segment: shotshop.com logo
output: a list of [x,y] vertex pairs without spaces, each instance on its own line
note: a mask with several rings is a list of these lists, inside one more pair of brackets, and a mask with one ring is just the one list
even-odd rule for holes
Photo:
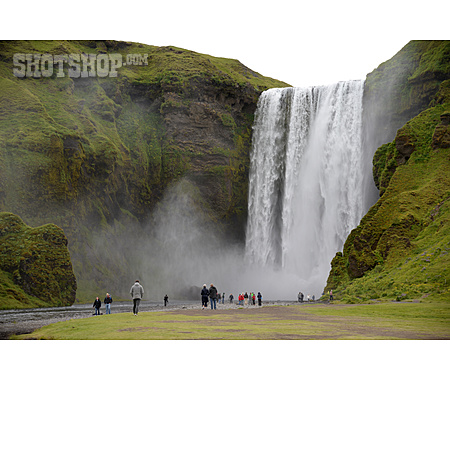
[[148,65],[148,54],[128,54],[124,60],[123,56],[117,53],[111,54],[64,54],[60,55],[44,54],[30,54],[18,53],[13,56],[14,67],[13,72],[14,76],[21,78],[26,77],[32,77],[36,78],[45,77],[51,77],[55,74],[58,78],[67,76],[72,78],[99,77],[117,77],[117,69],[127,65]]

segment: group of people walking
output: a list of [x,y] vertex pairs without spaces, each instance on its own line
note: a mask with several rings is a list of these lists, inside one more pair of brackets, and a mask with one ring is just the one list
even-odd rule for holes
[[258,306],[262,306],[262,295],[259,291],[257,295],[256,296],[254,292],[250,292],[250,295],[247,292],[239,294],[238,299],[238,304],[243,306],[250,305],[256,305],[256,298],[258,301]]
[[[208,306],[208,301],[210,304],[210,309],[217,309],[217,303],[220,303],[221,300],[224,305],[225,297],[225,293],[222,294],[222,296],[217,292],[217,288],[211,283],[209,289],[204,283],[201,293],[202,309],[206,309]],[[259,291],[256,296],[252,291],[249,296],[249,294],[247,292],[238,294],[238,305],[246,306],[249,305],[256,305],[256,298],[258,301],[258,306],[262,306],[262,295]],[[229,303],[232,304],[234,299],[234,295],[230,294],[229,299]]]
[[[133,314],[138,316],[139,306],[140,302],[143,297],[144,293],[144,289],[137,279],[130,289],[130,294],[133,301]],[[105,296],[104,302],[106,310],[106,314],[111,314],[111,304],[113,300],[112,297],[109,293],[106,293],[106,298]],[[94,315],[101,315],[100,309],[102,304],[101,300],[97,296],[93,303],[94,311]],[[166,307],[166,300],[168,303],[168,298],[164,300]]]
[[209,290],[206,285],[204,283],[201,293],[202,309],[206,309],[208,305],[208,301],[210,301],[211,305],[211,309],[216,309],[217,293],[217,289],[211,282]]
[[[204,283],[201,293],[202,309],[206,309],[209,302],[211,309],[217,309],[217,304],[221,302],[225,304],[225,293],[220,294],[215,286],[211,283],[209,289]],[[131,286],[130,293],[133,303],[133,314],[137,317],[139,310],[139,306],[144,294],[144,288],[137,279],[134,284]],[[262,295],[259,291],[257,295],[253,292],[240,293],[238,297],[238,305],[246,306],[249,305],[256,305],[256,298],[258,302],[258,306],[262,306]],[[104,302],[106,310],[106,314],[111,314],[111,304],[113,300],[111,294],[107,293]],[[101,315],[100,311],[102,303],[98,296],[96,298],[92,306],[95,308],[94,315]],[[166,307],[169,301],[167,293],[164,297],[164,306]],[[229,296],[229,303],[232,304],[235,297],[231,294]]]
[[[113,300],[111,295],[108,293],[106,293],[106,298],[105,296],[104,302],[106,309],[106,314],[111,314],[111,304]],[[98,296],[94,301],[93,306],[95,308],[94,313],[94,315],[99,315],[101,314],[100,310],[102,303]]]

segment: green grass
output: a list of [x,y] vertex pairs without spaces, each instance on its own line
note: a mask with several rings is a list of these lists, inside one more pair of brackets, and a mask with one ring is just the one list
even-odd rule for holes
[[38,307],[48,305],[54,306],[71,305],[75,299],[76,283],[67,246],[67,240],[62,230],[54,225],[50,224],[35,228],[29,227],[15,214],[0,212],[0,309],[31,307]]
[[244,66],[237,60],[212,56],[172,46],[162,47],[144,46],[134,43],[125,49],[127,54],[140,53],[147,53],[149,61],[148,66],[128,66],[119,70],[136,84],[149,82],[182,86],[190,80],[208,78],[211,82],[243,86],[249,84],[258,89],[263,90],[274,87],[289,86],[288,84],[261,75]]
[[273,306],[251,309],[223,310],[197,310],[157,312],[145,312],[135,316],[130,313],[125,313],[97,316],[52,324],[27,335],[14,336],[15,339],[107,340],[154,340],[217,339],[234,340],[257,339],[269,340],[302,339],[371,339],[450,339],[450,304],[436,303],[381,303],[358,305],[313,305]]
[[13,275],[0,269],[0,310],[4,310],[18,308],[34,308],[47,306],[46,302],[25,293],[21,287],[14,283]]
[[[450,109],[450,93],[447,82],[443,82],[433,105],[406,123],[397,133],[396,140],[379,148],[374,157],[374,175],[382,196],[363,218],[357,228],[352,231],[346,241],[343,252],[336,255],[332,262],[332,268],[325,291],[333,289],[336,299],[350,303],[362,303],[378,298],[385,300],[402,300],[421,298],[431,301],[450,301],[450,177],[450,148],[440,148],[433,142],[442,142],[433,139],[438,129],[442,132],[441,116]],[[405,156],[405,142],[414,149],[408,160]],[[402,144],[397,148],[398,141]]]

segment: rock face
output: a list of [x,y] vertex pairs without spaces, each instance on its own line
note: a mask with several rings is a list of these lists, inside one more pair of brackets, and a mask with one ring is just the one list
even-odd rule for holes
[[[364,146],[368,155],[373,155],[376,149],[380,149],[374,155],[373,170],[375,184],[381,195],[389,183],[390,178],[398,165],[404,164],[414,150],[414,145],[407,134],[396,133],[411,119],[427,108],[441,87],[442,82],[450,78],[450,70],[448,62],[450,57],[450,41],[411,41],[392,58],[367,75],[363,100],[363,126]],[[395,139],[397,151],[388,143]],[[378,197],[378,193],[374,192],[373,203]]]
[[437,125],[435,131],[433,135],[433,140],[432,145],[433,149],[441,148],[445,149],[450,148],[450,112],[446,112],[441,115],[441,123]]
[[449,78],[450,41],[411,41],[392,58],[367,75],[364,96],[365,124],[368,137],[367,139],[377,147],[393,140],[397,131],[408,121],[427,108],[439,89],[442,82]]
[[[448,299],[450,295],[446,281],[450,275],[449,269],[450,231],[450,181],[449,177],[450,163],[448,139],[449,135],[450,88],[450,42],[412,42],[390,61],[382,65],[382,78],[377,80],[379,69],[368,76],[368,95],[364,102],[373,101],[370,112],[379,111],[372,117],[381,134],[374,141],[396,136],[392,142],[381,145],[375,153],[373,173],[381,197],[351,233],[345,243],[343,253],[339,253],[334,257],[326,289],[333,289],[336,297],[352,302],[384,297],[394,299],[416,298],[425,294],[431,298]],[[403,82],[396,85],[393,81],[400,73]],[[383,102],[387,102],[386,117],[382,117]],[[374,91],[381,95],[379,100],[370,99]],[[391,96],[383,100],[383,89]],[[411,114],[415,116],[406,121]]]
[[[0,48],[0,210],[14,212],[34,227],[50,222],[62,228],[68,237],[74,268],[79,283],[79,293],[91,296],[96,287],[105,286],[119,294],[123,282],[135,278],[130,260],[135,260],[127,249],[137,243],[124,241],[132,236],[138,241],[147,235],[152,214],[168,188],[181,180],[191,186],[196,204],[211,224],[219,224],[220,231],[231,240],[243,240],[247,207],[247,176],[253,115],[260,92],[271,87],[283,87],[287,84],[257,74],[236,61],[204,55],[174,47],[156,47],[133,43],[109,41],[2,41]],[[129,55],[146,56],[147,65],[127,65],[117,69],[117,77],[69,77],[66,68],[63,76],[17,78],[13,75],[14,55],[19,53],[56,55],[85,54],[105,55],[121,53],[124,62]]]
[[0,275],[1,279],[0,288],[0,309],[41,306],[64,306],[74,304],[77,286],[67,246],[67,240],[62,230],[54,225],[50,224],[35,228],[28,227],[19,217],[10,213],[0,213]]

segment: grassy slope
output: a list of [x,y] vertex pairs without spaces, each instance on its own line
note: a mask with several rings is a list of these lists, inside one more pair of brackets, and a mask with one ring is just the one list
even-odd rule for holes
[[129,54],[149,54],[149,65],[139,67],[131,66],[121,69],[126,77],[137,83],[160,83],[181,84],[186,83],[188,79],[193,78],[210,79],[219,83],[227,82],[242,85],[249,84],[259,91],[265,90],[274,87],[281,87],[290,85],[268,77],[264,77],[241,64],[238,60],[233,59],[216,57],[172,46],[164,47],[145,46],[141,44],[129,43],[125,50]]
[[437,96],[441,103],[436,103],[406,124],[397,134],[397,139],[408,142],[414,150],[404,164],[398,165],[399,155],[395,141],[381,148],[375,158],[380,173],[388,172],[394,160],[395,170],[389,176],[389,180],[381,198],[371,209],[346,241],[343,254],[339,254],[334,258],[326,290],[334,288],[335,298],[354,303],[380,298],[398,300],[420,298],[449,301],[450,295],[450,148],[440,148],[433,145],[433,136],[442,114],[450,110],[450,100],[446,84]]
[[199,310],[188,312],[162,312],[142,313],[137,317],[130,314],[113,314],[52,324],[27,335],[17,336],[18,339],[103,339],[137,340],[150,339],[390,339],[450,339],[450,304],[427,304],[383,303],[374,305],[330,306],[310,306],[266,307],[259,309],[204,311]]

